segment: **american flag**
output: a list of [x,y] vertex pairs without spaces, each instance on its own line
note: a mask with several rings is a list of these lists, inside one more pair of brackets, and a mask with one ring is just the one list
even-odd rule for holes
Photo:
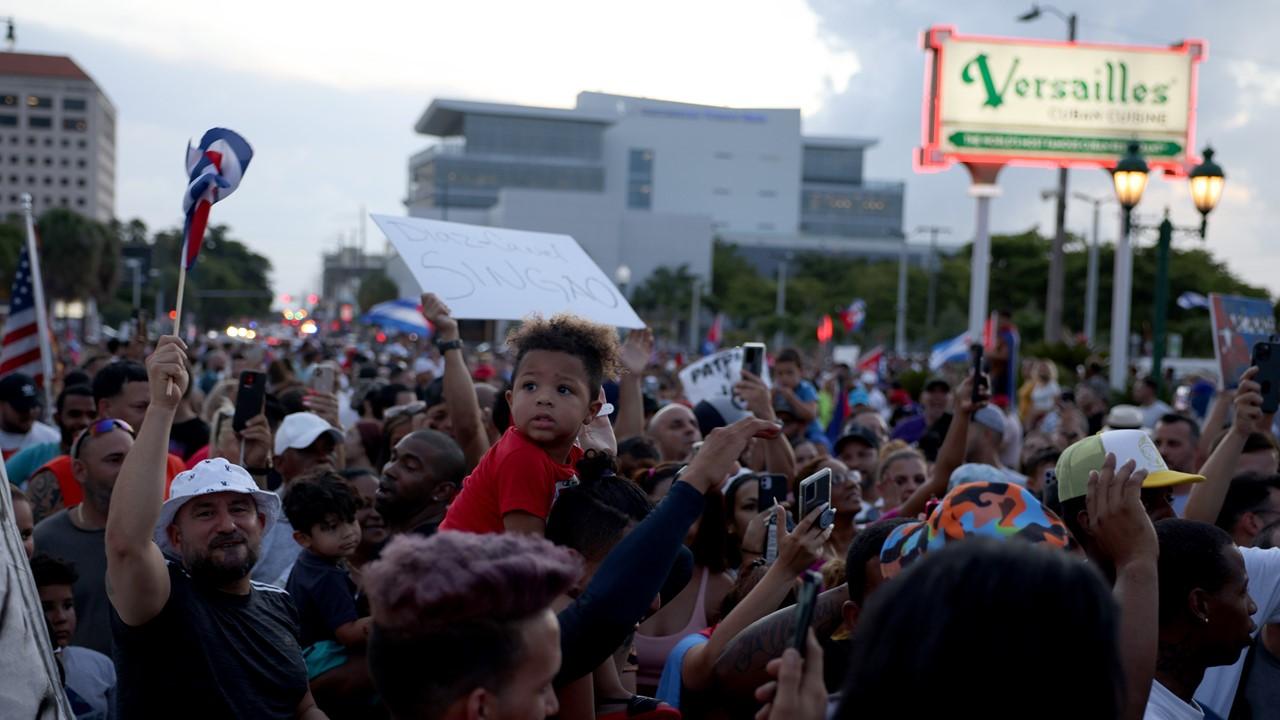
[[23,372],[36,379],[38,385],[43,383],[42,349],[39,336],[32,273],[26,246],[20,252],[17,268],[11,286],[9,315],[3,326],[3,338],[0,350],[0,377],[15,372]]

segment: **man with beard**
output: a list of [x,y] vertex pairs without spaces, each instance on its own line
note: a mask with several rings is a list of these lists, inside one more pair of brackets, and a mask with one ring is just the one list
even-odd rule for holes
[[107,418],[95,423],[81,433],[71,447],[72,469],[84,499],[71,508],[61,510],[40,522],[35,528],[34,539],[46,553],[73,563],[78,570],[78,578],[72,587],[78,621],[71,643],[107,654],[111,653],[110,613],[106,585],[106,555],[104,537],[113,490],[124,460],[134,443],[132,429],[121,421]]
[[53,419],[61,434],[60,440],[32,446],[20,451],[5,462],[6,473],[13,484],[22,485],[38,468],[59,456],[68,454],[72,443],[79,432],[89,425],[96,416],[96,409],[91,389],[87,384],[66,386],[57,397]]
[[390,460],[384,467],[375,500],[375,507],[386,523],[391,535],[406,533],[432,535],[443,520],[448,506],[460,489],[467,470],[466,460],[459,445],[445,434],[431,430],[419,430],[405,437],[393,448]]
[[220,458],[204,461],[174,479],[168,500],[164,500],[165,468],[171,424],[189,382],[182,340],[166,335],[147,361],[150,403],[134,447],[122,467],[106,529],[107,573],[119,683],[117,708],[121,717],[164,717],[177,712],[188,718],[323,718],[309,691],[305,666],[298,641],[299,623],[296,610],[284,590],[250,580],[262,537],[278,515],[279,497],[259,489],[247,471]]

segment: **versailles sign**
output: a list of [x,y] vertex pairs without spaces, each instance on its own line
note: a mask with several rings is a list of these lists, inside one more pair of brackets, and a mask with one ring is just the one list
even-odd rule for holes
[[918,170],[937,170],[958,162],[1029,165],[1112,167],[1130,141],[1137,140],[1150,165],[1180,175],[1190,161],[1195,122],[1197,66],[1207,53],[1204,43],[1190,40],[1173,47],[1139,47],[962,36],[949,27],[934,27],[925,33],[924,42],[930,56],[926,71],[924,140],[915,160]]

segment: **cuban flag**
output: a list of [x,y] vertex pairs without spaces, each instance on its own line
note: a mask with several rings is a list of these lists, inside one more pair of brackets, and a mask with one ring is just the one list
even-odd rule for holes
[[253,156],[252,148],[239,134],[224,128],[213,128],[206,132],[197,147],[188,146],[186,160],[189,183],[183,203],[185,217],[183,241],[183,267],[189,270],[194,264],[199,253],[212,205],[227,197],[236,190]]
[[1190,310],[1196,308],[1201,308],[1208,309],[1210,305],[1208,298],[1201,294],[1189,291],[1185,291],[1178,297],[1176,302],[1177,306],[1185,310]]
[[866,318],[866,307],[865,303],[860,297],[853,300],[849,306],[840,312],[840,318],[847,332],[856,332],[861,330]]
[[929,362],[930,370],[936,372],[949,362],[959,362],[967,360],[969,356],[971,343],[969,334],[967,332],[932,346]]
[[714,317],[713,321],[706,335],[701,348],[703,355],[709,355],[715,353],[718,349],[722,340],[722,329],[723,313],[717,313]]
[[422,313],[422,305],[415,299],[396,299],[375,305],[359,318],[360,323],[379,326],[384,329],[428,337],[434,332]]

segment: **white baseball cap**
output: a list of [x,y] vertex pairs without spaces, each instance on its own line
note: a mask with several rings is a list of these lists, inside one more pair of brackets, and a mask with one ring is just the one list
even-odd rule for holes
[[192,468],[175,476],[171,484],[169,498],[163,503],[160,515],[153,533],[153,540],[165,554],[180,556],[178,550],[170,543],[167,530],[174,521],[181,507],[197,496],[217,493],[228,492],[251,495],[266,519],[263,529],[264,536],[274,524],[280,508],[280,497],[274,493],[260,489],[245,469],[222,458],[204,459]]
[[314,413],[302,412],[287,415],[276,431],[274,441],[274,454],[279,457],[288,449],[304,449],[312,445],[321,435],[329,433],[336,444],[344,441],[342,432]]

